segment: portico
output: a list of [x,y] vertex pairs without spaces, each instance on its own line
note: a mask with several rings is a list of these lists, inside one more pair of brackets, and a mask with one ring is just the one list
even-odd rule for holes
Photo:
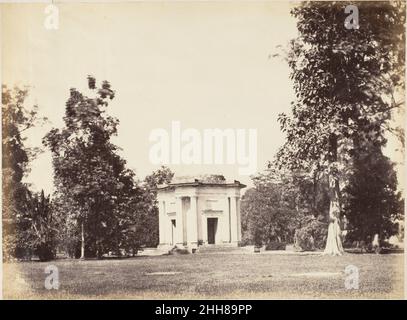
[[228,182],[222,175],[210,175],[197,178],[192,178],[186,177],[174,179],[172,183],[158,187],[157,194],[159,209],[159,235],[160,247],[175,246],[182,246],[190,248],[195,248],[199,245],[210,244],[208,245],[225,244],[237,245],[241,239],[240,196],[240,189],[246,187],[238,181]]

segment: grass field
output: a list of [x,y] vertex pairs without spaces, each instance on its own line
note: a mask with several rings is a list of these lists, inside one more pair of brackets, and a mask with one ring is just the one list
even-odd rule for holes
[[[289,298],[403,298],[403,266],[404,255],[400,254],[383,255],[367,254],[346,254],[340,257],[334,257],[315,255],[290,255],[242,253],[200,253],[198,254],[145,257],[116,260],[59,260],[48,263],[34,262],[8,263],[4,265],[4,298],[9,299],[32,298],[48,299],[119,298],[131,299],[248,298],[256,299]],[[46,290],[44,286],[45,267],[50,264],[58,266],[60,286],[59,290]],[[344,268],[350,264],[359,268],[359,290],[347,290],[344,284],[346,276]]]

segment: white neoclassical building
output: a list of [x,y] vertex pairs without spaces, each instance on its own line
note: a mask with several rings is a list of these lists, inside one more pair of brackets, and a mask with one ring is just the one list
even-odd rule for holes
[[228,244],[237,246],[241,238],[240,197],[240,190],[246,186],[237,181],[229,182],[221,175],[210,175],[197,178],[175,178],[172,183],[165,185],[160,185],[157,191],[157,195],[159,207],[159,237],[160,247],[165,247],[177,245],[178,247],[182,246],[190,248],[195,248],[199,245],[212,244]]

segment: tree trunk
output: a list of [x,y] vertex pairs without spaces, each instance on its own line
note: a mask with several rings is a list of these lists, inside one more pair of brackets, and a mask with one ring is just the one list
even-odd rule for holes
[[337,167],[337,140],[336,136],[332,136],[330,140],[330,164],[328,180],[329,180],[329,196],[330,200],[329,217],[329,222],[327,239],[324,254],[331,255],[342,255],[344,251],[342,244],[340,222],[340,216],[339,177]]
[[84,222],[82,222],[81,225],[81,255],[80,259],[85,259],[85,237]]

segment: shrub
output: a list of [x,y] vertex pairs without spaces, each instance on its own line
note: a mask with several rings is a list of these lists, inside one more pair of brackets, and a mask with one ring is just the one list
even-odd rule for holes
[[284,242],[273,241],[266,244],[265,249],[266,251],[271,250],[285,250],[286,248],[286,243]]
[[13,259],[15,256],[15,254],[17,246],[15,237],[8,235],[4,235],[3,238],[3,261],[8,261],[13,260]]
[[242,239],[239,243],[240,248],[241,247],[248,246],[253,244],[253,242],[251,238],[247,236],[247,233],[242,235]]
[[250,239],[245,238],[238,242],[238,247],[245,247],[250,245],[253,243],[250,240]]
[[39,245],[36,250],[36,254],[37,254],[40,261],[49,261],[55,259],[56,255],[55,247],[53,244],[45,243],[40,245]]
[[299,250],[306,251],[314,251],[315,249],[315,242],[311,232],[309,232],[309,229],[305,227],[306,228],[297,229],[295,232],[295,248]]
[[175,246],[175,247],[170,250],[169,253],[170,255],[179,254],[188,254],[190,253],[187,249],[183,248],[179,248]]
[[317,219],[312,216],[307,218],[303,226],[295,231],[294,240],[294,244],[296,249],[304,251],[312,251],[316,249],[323,249],[325,245],[327,234],[327,224],[321,218]]

